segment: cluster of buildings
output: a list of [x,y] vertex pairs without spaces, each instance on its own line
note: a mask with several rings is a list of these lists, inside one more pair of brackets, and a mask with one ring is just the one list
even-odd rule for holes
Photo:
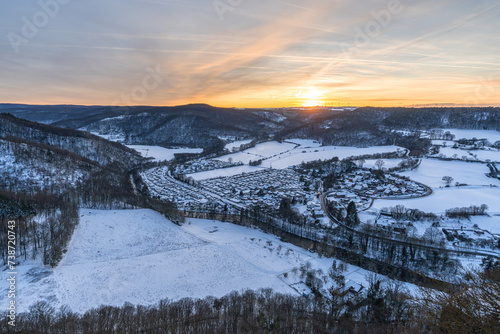
[[[314,199],[317,193],[316,185],[310,176],[304,176],[291,169],[278,170],[274,169],[264,169],[256,172],[239,174],[235,176],[218,178],[201,181],[195,186],[182,182],[169,175],[168,167],[156,167],[141,173],[142,179],[147,186],[150,196],[176,203],[179,209],[189,211],[216,211],[227,210],[228,206],[234,208],[247,208],[253,205],[261,205],[277,209],[279,208],[283,198],[290,198],[293,203],[304,204]],[[314,216],[319,216],[322,212],[319,207],[309,212]]]
[[188,211],[207,210],[224,206],[225,204],[221,199],[208,193],[173,178],[168,175],[168,170],[164,167],[156,167],[141,173],[141,177],[148,188],[150,195],[159,199],[176,203],[179,209]]
[[295,202],[305,203],[309,199],[314,196],[315,188],[314,190],[313,179],[308,176],[303,176],[291,169],[264,169],[256,172],[240,174],[235,176],[218,178],[202,181],[200,183],[201,188],[220,195],[244,206],[257,205],[261,204],[277,208],[279,208],[282,198],[289,197]]
[[369,208],[372,202],[370,198],[358,196],[357,194],[351,191],[341,190],[339,191],[335,191],[331,193],[327,196],[327,200],[333,203],[335,207],[340,208],[346,209],[350,202],[355,202],[358,212]]
[[486,230],[481,229],[477,227],[471,228],[464,228],[463,226],[459,229],[447,228],[443,228],[443,231],[449,241],[455,246],[466,245],[483,247],[487,246],[491,247],[496,245],[500,239],[500,235],[495,235]]
[[417,231],[412,222],[404,221],[398,221],[393,218],[392,217],[391,213],[384,211],[377,212],[372,213],[375,217],[373,221],[369,220],[367,223],[376,227],[381,230],[394,233],[401,235],[416,235]]
[[343,193],[347,196],[354,196],[348,193],[354,193],[359,197],[381,199],[397,198],[400,199],[421,197],[427,194],[428,190],[424,185],[415,182],[403,177],[389,174],[384,174],[378,177],[369,171],[363,170],[357,170],[357,171],[345,174],[343,178],[339,180],[335,188],[338,192]]

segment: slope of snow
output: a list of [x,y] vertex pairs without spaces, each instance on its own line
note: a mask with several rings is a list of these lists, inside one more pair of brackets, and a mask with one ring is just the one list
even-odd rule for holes
[[348,157],[379,153],[387,153],[405,150],[403,148],[395,146],[382,146],[365,148],[326,146],[320,146],[320,144],[312,140],[292,139],[282,143],[274,142],[266,142],[244,151],[219,157],[217,160],[239,162],[247,164],[251,161],[265,159],[260,167],[283,169],[300,164],[303,162],[308,162],[316,160],[327,160],[336,157],[343,159]]
[[278,155],[293,149],[296,145],[289,143],[281,143],[274,141],[259,144],[249,149],[236,153],[223,156],[216,159],[216,160],[229,161],[230,159],[234,162],[242,162],[247,165],[250,161],[254,161],[263,159],[267,159],[273,156]]
[[403,150],[402,148],[395,146],[382,146],[365,148],[345,147],[325,146],[321,147],[305,148],[299,147],[291,151],[264,161],[261,167],[270,167],[278,169],[282,169],[301,164],[303,162],[308,162],[316,160],[328,160],[337,157],[341,160],[348,157],[380,153],[385,153],[396,152],[398,149]]
[[[186,297],[222,296],[235,290],[271,288],[278,292],[297,294],[295,290],[280,278],[281,274],[310,261],[312,268],[321,269],[326,273],[333,261],[280,241],[277,237],[252,229],[216,221],[191,220],[182,227],[175,225],[156,212],[149,210],[124,210],[110,211],[82,209],[80,213],[82,217],[60,265],[54,269],[44,267],[33,261],[28,261],[18,266],[17,291],[17,312],[26,311],[30,305],[39,300],[45,300],[55,307],[67,305],[75,312],[81,312],[102,305],[122,305],[126,302],[137,304],[153,304],[164,298],[176,300]],[[0,274],[0,308],[7,308],[7,272],[2,270]],[[349,266],[350,270],[345,275],[351,280],[366,285],[365,276],[367,272],[354,266]]]
[[169,149],[157,146],[137,145],[127,145],[127,147],[134,149],[139,152],[142,156],[147,157],[153,157],[155,161],[171,160],[175,158],[174,154],[179,153],[202,153],[203,149],[194,148],[196,149],[188,148],[183,148]]
[[305,139],[287,139],[286,142],[290,142],[301,146],[301,148],[306,148],[321,147],[321,143],[315,140]]

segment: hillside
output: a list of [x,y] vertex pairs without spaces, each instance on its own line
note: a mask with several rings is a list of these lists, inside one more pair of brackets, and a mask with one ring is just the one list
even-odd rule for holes
[[34,194],[41,190],[54,194],[60,194],[64,191],[88,180],[92,174],[100,173],[120,175],[141,161],[140,155],[135,151],[124,146],[78,130],[59,128],[54,126],[37,123],[17,118],[9,114],[0,114],[0,176],[0,189],[13,192],[21,192]]
[[[19,311],[26,311],[35,301],[46,300],[56,307],[67,305],[74,311],[83,313],[102,304],[120,306],[126,302],[146,305],[153,304],[165,298],[176,300],[184,298],[203,298],[207,296],[221,297],[233,291],[248,289],[270,288],[278,292],[299,295],[294,287],[300,278],[293,275],[292,270],[308,262],[314,268],[327,272],[334,260],[324,258],[257,230],[218,221],[192,219],[181,228],[153,210],[116,210],[112,211],[81,209],[79,213],[80,221],[68,246],[67,251],[57,268],[49,269],[29,260],[18,267],[20,275]],[[365,278],[367,272],[353,265],[346,274],[349,280],[367,285]],[[8,299],[3,294],[0,298],[0,307],[7,307]],[[287,272],[289,277],[285,280],[282,274]],[[144,277],[148,277],[148,284],[144,284]],[[5,271],[0,276],[5,277]]]
[[[85,125],[86,121],[77,125],[88,131],[106,135],[112,134],[124,136],[126,144],[160,145],[169,146],[183,145],[185,146],[220,149],[224,146],[220,138],[231,137],[259,138],[275,134],[279,130],[284,129],[286,124],[282,124],[277,120],[265,116],[268,114],[257,111],[245,111],[213,107],[205,105],[190,105],[179,107],[161,107],[157,108],[147,107],[130,108],[130,112],[116,117],[107,118]],[[55,123],[64,126],[73,125],[66,121]]]
[[149,107],[145,106],[129,107],[79,106],[32,106],[0,105],[0,110],[7,110],[22,118],[47,122],[61,127],[81,129],[101,135],[112,135],[122,139],[126,144],[199,147],[217,151],[222,149],[224,138],[264,139],[299,138],[316,139],[327,145],[365,146],[384,145],[419,146],[414,143],[405,144],[408,140],[394,130],[412,131],[440,128],[479,129],[500,130],[500,108],[380,108],[370,107],[355,109],[307,108],[259,109],[243,109],[219,108],[203,104],[195,104],[174,107]]

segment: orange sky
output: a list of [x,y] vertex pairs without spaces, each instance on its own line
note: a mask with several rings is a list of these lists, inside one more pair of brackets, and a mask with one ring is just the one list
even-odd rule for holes
[[[464,105],[500,105],[500,46],[497,35],[500,30],[500,7],[497,1],[425,0],[349,1],[345,0],[287,1],[254,1],[150,0],[71,1],[48,10],[42,8],[36,1],[8,2],[0,15],[0,30],[4,38],[0,46],[0,102],[41,104],[132,105],[175,105],[191,103],[205,103],[226,107],[271,107],[324,105],[379,106],[406,106],[431,104]],[[37,29],[30,31],[29,24]]]

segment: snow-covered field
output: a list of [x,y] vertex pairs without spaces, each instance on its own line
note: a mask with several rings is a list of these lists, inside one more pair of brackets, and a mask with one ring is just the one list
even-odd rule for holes
[[301,164],[303,162],[308,162],[316,160],[328,160],[337,157],[341,160],[348,157],[379,153],[385,153],[396,152],[398,149],[403,150],[402,148],[395,146],[382,146],[365,148],[347,147],[325,146],[323,147],[319,147],[307,148],[299,147],[291,151],[264,161],[262,165],[264,167],[270,167],[278,169],[282,169]]
[[[401,159],[380,159],[380,160],[384,161],[382,168],[392,168],[397,167],[400,162],[404,160]],[[367,159],[369,160],[365,160],[365,162],[363,165],[364,168],[367,168],[378,169],[378,168],[375,163],[379,160],[379,159]]]
[[[256,230],[217,221],[191,220],[182,227],[175,225],[156,212],[149,210],[126,210],[110,211],[82,209],[80,213],[82,217],[69,245],[68,250],[59,266],[53,269],[43,267],[38,262],[28,261],[18,266],[17,287],[17,309],[20,313],[39,300],[48,300],[53,307],[68,305],[73,311],[80,312],[103,304],[119,306],[126,302],[137,304],[151,304],[165,298],[176,300],[186,297],[222,296],[234,290],[271,288],[279,292],[297,294],[290,286],[280,278],[281,274],[309,261],[314,269],[321,269],[326,273],[333,260],[319,257],[298,247],[282,242],[278,238]],[[366,271],[350,265],[346,276],[351,281],[366,285]],[[5,309],[8,303],[7,294],[6,271],[0,271],[0,308]]]
[[455,140],[466,138],[464,139],[470,139],[474,138],[481,139],[486,139],[492,143],[496,142],[496,141],[500,140],[500,132],[493,130],[474,130],[454,129],[443,129],[444,133],[445,132],[449,131],[450,133],[455,135]]
[[157,146],[135,145],[127,145],[127,147],[131,148],[139,152],[142,156],[147,157],[153,157],[155,161],[171,160],[175,158],[174,154],[179,153],[202,153],[204,149],[194,148],[183,148],[169,149]]
[[484,185],[488,186],[492,184],[500,187],[500,180],[492,178],[486,176],[490,171],[486,164],[478,163],[471,163],[456,161],[445,161],[434,159],[423,159],[419,167],[415,170],[401,173],[399,174],[410,177],[413,180],[420,182],[432,188],[438,188],[446,185],[442,178],[444,176],[449,176],[453,177],[452,186],[457,182],[470,185]]
[[234,147],[235,148],[239,148],[241,145],[250,143],[252,141],[250,140],[244,140],[240,141],[236,141],[231,143],[229,143],[225,145],[225,149],[232,151]]
[[451,147],[441,147],[438,156],[442,154],[443,155],[448,158],[459,159],[463,159],[464,156],[468,160],[474,160],[481,161],[486,162],[484,161],[500,162],[500,150],[490,149],[492,150],[469,150],[455,149]]
[[263,169],[260,167],[249,166],[245,165],[246,166],[240,166],[225,168],[214,170],[209,171],[190,174],[185,175],[188,177],[191,177],[197,181],[215,178],[222,177],[228,177],[241,174],[246,173],[254,172]]
[[[375,200],[373,207],[378,209],[402,204],[409,208],[414,208],[428,212],[443,213],[448,209],[456,207],[467,207],[471,205],[475,205],[488,204],[490,213],[500,212],[499,198],[500,200],[500,180],[487,177],[486,174],[489,170],[486,164],[478,163],[471,163],[456,161],[443,161],[435,159],[423,159],[419,167],[416,170],[399,173],[433,188],[433,194],[423,198],[404,200]],[[446,188],[445,183],[442,179],[443,176],[451,176],[453,179],[451,187]],[[468,186],[454,187],[455,182],[469,185]]]
[[321,143],[315,140],[305,139],[288,139],[285,141],[290,142],[299,145],[303,148],[308,148],[321,147]]
[[401,200],[376,200],[373,205],[374,208],[380,209],[384,207],[389,207],[401,204],[408,208],[415,208],[427,212],[433,212],[439,214],[444,214],[447,209],[458,207],[467,207],[471,205],[477,205],[486,204],[489,208],[488,213],[500,213],[500,207],[499,203],[500,195],[500,188],[478,187],[451,187],[447,188],[434,189],[434,193],[429,196],[417,199]]
[[477,224],[480,228],[485,229],[491,232],[492,233],[500,234],[500,217],[499,213],[494,215],[488,216],[474,216],[470,218],[471,223],[473,224]]
[[[477,223],[479,227],[494,233],[500,233],[500,216],[496,216],[500,211],[500,180],[487,177],[489,170],[485,163],[470,163],[458,161],[445,161],[434,159],[423,159],[419,167],[414,170],[398,174],[407,176],[432,188],[434,193],[429,196],[415,199],[387,200],[375,200],[372,209],[381,209],[385,207],[393,207],[400,204],[408,208],[417,209],[438,214],[444,214],[447,209],[458,207],[468,207],[472,205],[479,206],[483,204],[488,204],[490,216],[472,217],[470,222]],[[371,213],[367,212],[360,215],[361,219],[366,222],[375,220]],[[442,180],[442,176],[451,176],[453,179],[451,187],[445,187],[446,183]],[[424,224],[415,224],[421,235],[430,223]],[[455,182],[469,185],[456,187]],[[468,224],[462,223],[461,225],[472,227],[472,223]]]
[[229,161],[231,158],[233,162],[238,162],[240,161],[246,164],[250,161],[254,161],[262,159],[266,159],[276,155],[282,154],[287,151],[293,149],[296,145],[289,143],[281,143],[274,141],[259,144],[252,148],[236,153],[223,156],[216,160]]
[[256,145],[255,147],[244,151],[219,157],[218,160],[226,161],[241,162],[247,164],[251,161],[265,159],[260,167],[283,169],[306,162],[317,160],[327,160],[336,157],[340,159],[355,156],[379,153],[386,153],[395,152],[399,150],[403,151],[403,148],[395,146],[384,146],[364,148],[327,146],[320,146],[320,144],[311,140],[293,139],[282,143],[276,142],[268,142]]

